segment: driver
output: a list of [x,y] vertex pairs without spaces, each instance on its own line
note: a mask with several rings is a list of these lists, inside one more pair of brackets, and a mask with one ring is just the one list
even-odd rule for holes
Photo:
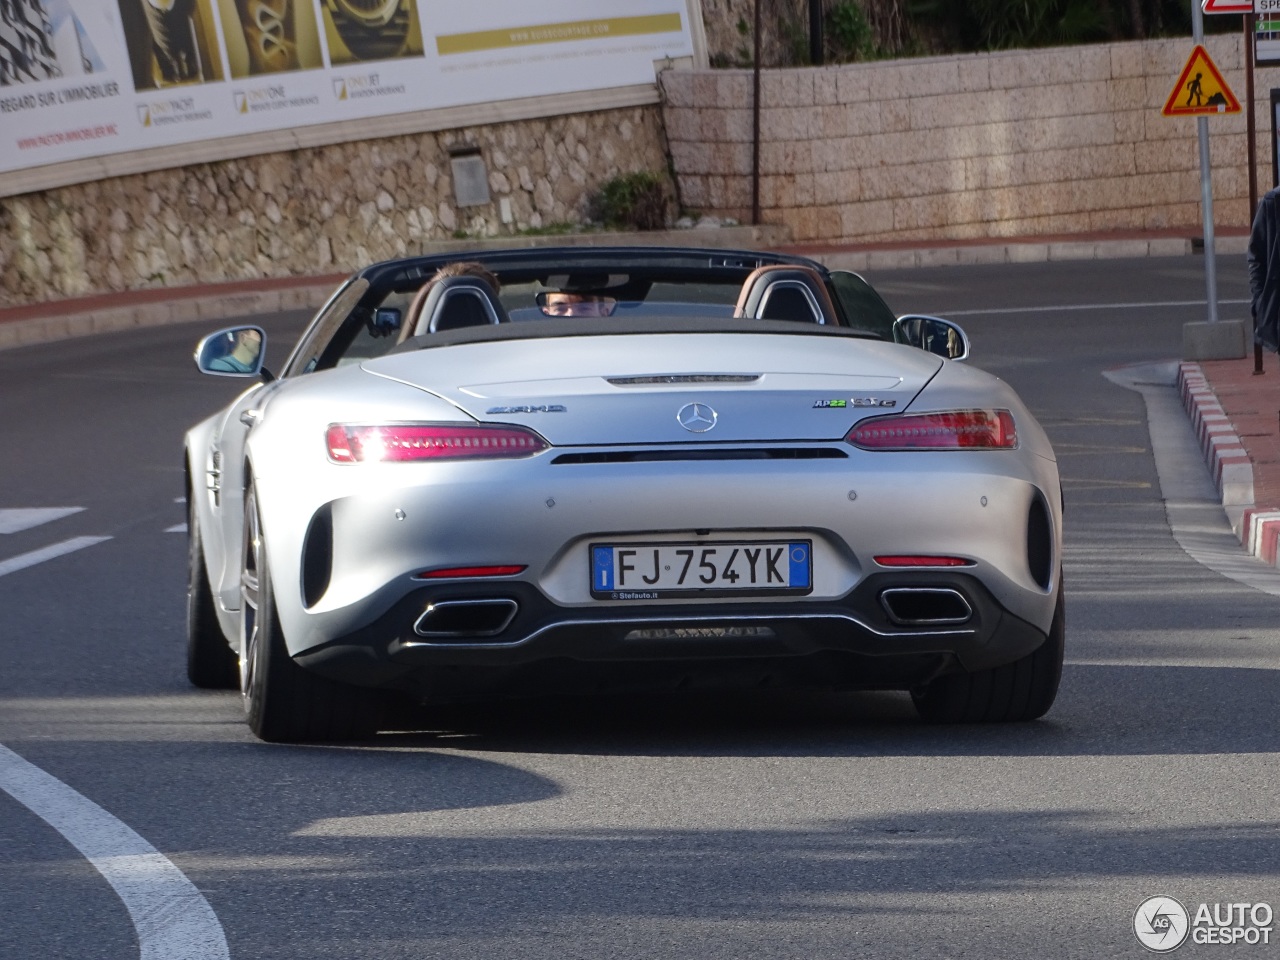
[[616,299],[597,292],[565,291],[549,291],[538,294],[538,304],[544,315],[558,317],[607,317],[612,315],[617,305]]

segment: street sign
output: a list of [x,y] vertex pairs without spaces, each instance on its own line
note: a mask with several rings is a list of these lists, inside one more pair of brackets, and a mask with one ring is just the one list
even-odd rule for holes
[[1197,44],[1192,52],[1162,111],[1164,116],[1191,116],[1221,114],[1233,114],[1241,112],[1241,104],[1229,88],[1203,46]]
[[1262,15],[1270,15],[1275,16],[1280,15],[1280,0],[1253,0],[1253,7],[1252,12]]
[[1246,14],[1254,12],[1254,0],[1202,0],[1202,11],[1207,14]]
[[1259,66],[1273,66],[1280,65],[1280,13],[1254,18],[1254,63]]

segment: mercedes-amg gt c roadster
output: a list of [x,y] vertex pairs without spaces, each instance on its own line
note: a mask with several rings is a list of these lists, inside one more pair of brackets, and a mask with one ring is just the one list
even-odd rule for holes
[[427,703],[536,694],[641,689],[705,681],[908,691],[921,717],[934,722],[1018,721],[1041,717],[1055,700],[1063,659],[1062,496],[1055,456],[1045,433],[1008,385],[966,363],[970,341],[957,325],[931,316],[895,316],[863,278],[801,258],[761,252],[654,248],[539,248],[405,259],[368,266],[345,281],[316,315],[278,373],[262,369],[264,331],[247,325],[209,335],[195,349],[200,371],[246,379],[247,391],[185,435],[185,470],[189,523],[188,672],[198,687],[240,687],[251,731],[266,741],[339,740],[373,735],[389,697]]

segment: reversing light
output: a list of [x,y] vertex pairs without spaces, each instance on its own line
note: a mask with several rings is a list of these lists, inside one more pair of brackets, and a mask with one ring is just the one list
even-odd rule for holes
[[988,410],[961,410],[874,418],[862,421],[853,428],[845,438],[848,443],[866,450],[968,449],[1011,449],[1017,446],[1016,426],[1011,412],[1004,409]]
[[497,459],[528,457],[547,449],[551,446],[535,432],[518,426],[503,425],[395,424],[330,424],[325,434],[329,460],[336,463],[381,462],[412,462],[430,460]]
[[883,567],[950,567],[971,566],[975,565],[975,561],[963,558],[946,556],[922,555],[888,555],[872,557],[876,564]]
[[512,576],[520,573],[528,568],[524,565],[494,565],[490,566],[468,566],[425,571],[414,575],[414,579],[466,578]]

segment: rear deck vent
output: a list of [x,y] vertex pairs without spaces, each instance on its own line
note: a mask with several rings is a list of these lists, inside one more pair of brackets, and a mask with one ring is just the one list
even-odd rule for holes
[[655,462],[706,461],[789,460],[847,459],[848,455],[841,450],[825,448],[702,448],[698,449],[675,449],[608,451],[559,455],[553,460],[553,464],[575,465],[588,464],[617,464]]
[[756,382],[761,379],[761,375],[755,374],[748,375],[704,374],[690,374],[686,375],[659,375],[607,378],[607,382],[615,386],[639,386],[729,383],[736,384]]

